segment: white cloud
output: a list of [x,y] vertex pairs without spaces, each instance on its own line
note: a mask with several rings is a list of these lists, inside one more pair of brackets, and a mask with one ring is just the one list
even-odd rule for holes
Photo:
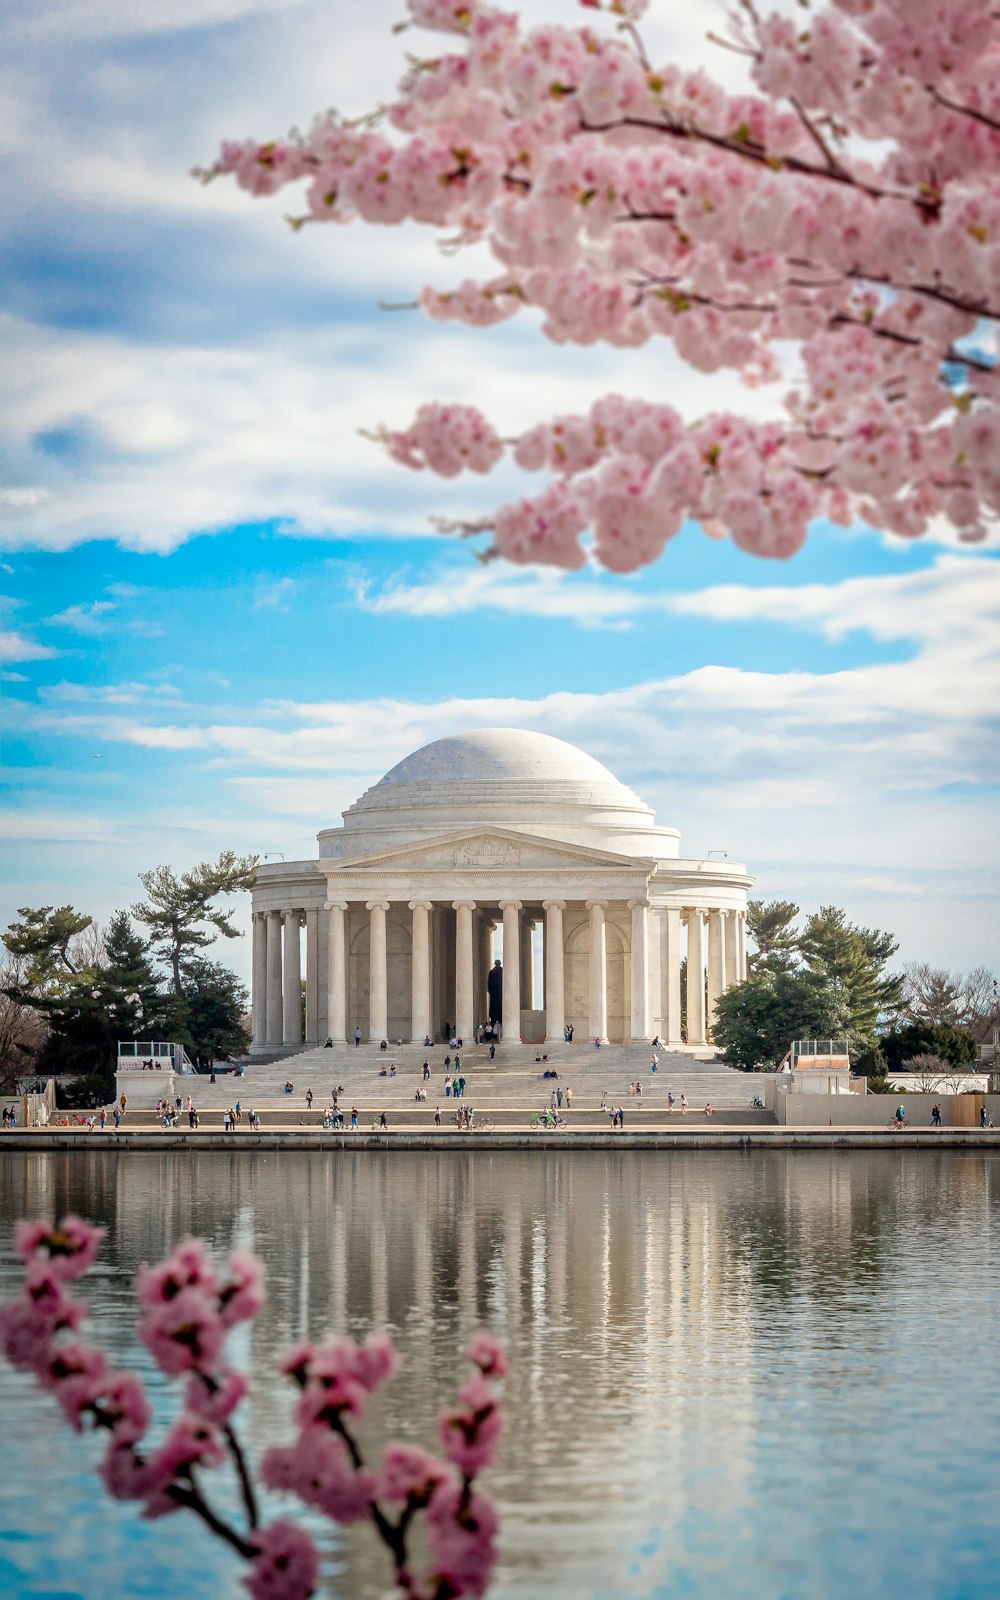
[[[57,651],[28,638],[18,631],[0,629],[0,661],[9,661],[22,662],[47,659],[55,656]],[[6,681],[15,681],[19,676],[15,674],[9,674]]]
[[253,601],[254,608],[258,610],[287,610],[291,600],[300,587],[298,581],[288,576],[276,579],[262,579],[256,585]]
[[110,632],[110,616],[116,609],[115,603],[108,601],[95,601],[88,604],[77,603],[46,619],[48,624],[63,627],[85,636],[99,636]]

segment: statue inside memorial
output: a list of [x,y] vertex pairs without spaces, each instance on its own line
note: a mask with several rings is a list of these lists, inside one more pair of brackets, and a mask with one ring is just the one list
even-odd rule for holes
[[487,975],[488,1010],[489,1021],[491,1028],[501,1026],[503,1021],[503,1007],[502,1003],[503,987],[503,970],[501,961],[497,959]]

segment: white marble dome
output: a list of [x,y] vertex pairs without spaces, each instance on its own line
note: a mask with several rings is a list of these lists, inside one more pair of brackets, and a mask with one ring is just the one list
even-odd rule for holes
[[438,739],[405,757],[344,812],[344,829],[326,829],[319,837],[321,855],[349,854],[386,843],[392,837],[432,836],[465,823],[562,838],[630,854],[677,855],[677,831],[657,827],[653,813],[636,794],[593,757],[568,742],[544,733],[514,728],[486,728]]

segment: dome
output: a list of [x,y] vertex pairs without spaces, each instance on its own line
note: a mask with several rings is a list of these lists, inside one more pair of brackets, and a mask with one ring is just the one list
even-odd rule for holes
[[369,793],[370,797],[391,786],[431,783],[436,786],[472,783],[526,789],[541,785],[548,794],[553,785],[582,799],[631,808],[642,807],[642,802],[596,759],[565,741],[549,735],[526,730],[501,728],[477,730],[440,739],[414,752],[390,770]]
[[344,812],[344,829],[324,830],[319,837],[323,856],[384,847],[393,839],[428,837],[456,829],[491,826],[645,855],[655,846],[651,834],[658,836],[654,853],[677,854],[676,832],[656,828],[654,815],[641,799],[595,758],[562,739],[534,731],[508,728],[486,728],[445,737],[420,748],[398,763]]

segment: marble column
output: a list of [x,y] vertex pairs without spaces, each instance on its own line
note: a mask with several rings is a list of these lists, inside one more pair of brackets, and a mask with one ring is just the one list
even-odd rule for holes
[[606,900],[593,900],[585,903],[590,913],[589,1013],[589,1036],[591,1040],[599,1039],[605,1043],[607,1038]]
[[633,899],[628,902],[632,914],[631,937],[631,984],[630,1033],[633,1042],[649,1040],[651,1033],[649,1022],[648,921],[648,902],[644,899]]
[[307,1044],[319,1043],[319,994],[318,909],[310,908],[305,912],[306,998],[305,1027],[305,1040]]
[[520,1041],[520,1021],[521,1001],[520,978],[519,921],[521,902],[517,900],[500,901],[503,918],[503,989],[502,996],[503,1018],[503,1039],[516,1043]]
[[545,911],[544,946],[546,1033],[546,1043],[560,1043],[564,1041],[565,1011],[564,945],[563,916],[565,902],[561,900],[547,900],[542,903]]
[[388,902],[379,900],[365,903],[370,915],[369,936],[369,1038],[373,1043],[387,1037],[388,1024],[386,911],[390,908]]
[[726,981],[725,988],[729,987],[740,980],[739,937],[739,913],[735,911],[728,911],[723,914],[724,920],[724,936]]
[[433,904],[428,901],[408,902],[412,915],[411,960],[411,1040],[422,1045],[425,1038],[431,1036],[430,1021],[430,914]]
[[689,1045],[701,1045],[706,1042],[705,1029],[705,994],[703,909],[689,907],[685,913],[688,933],[687,958],[687,1041]]
[[452,902],[456,915],[456,1035],[468,1044],[472,1043],[474,1023],[473,1002],[473,913],[476,908],[473,901],[464,900]]
[[724,913],[716,908],[708,912],[708,947],[707,978],[708,1000],[707,1023],[710,1031],[715,1026],[717,1001],[727,987],[726,972],[724,926]]
[[532,940],[533,918],[530,913],[523,913],[519,933],[520,963],[520,982],[521,1004],[524,1009],[529,1010],[534,1008],[534,969]]
[[662,1039],[664,1044],[678,1044],[682,1041],[681,1018],[681,990],[680,979],[681,957],[681,911],[667,906],[660,911],[660,947],[662,994]]
[[265,1045],[267,1032],[267,922],[265,913],[255,912],[252,917],[252,935],[253,939],[252,962],[252,1041],[255,1048]]
[[282,914],[279,910],[267,913],[267,931],[266,948],[267,970],[266,1031],[266,1041],[269,1046],[279,1046],[282,1041]]
[[326,903],[328,918],[327,962],[327,1030],[335,1045],[346,1041],[346,935],[345,922],[346,902],[335,901]]
[[283,1043],[287,1045],[300,1045],[302,1041],[302,1015],[300,939],[301,913],[295,909],[285,912],[283,948],[283,1027],[282,1031]]
[[737,971],[741,980],[746,980],[748,976],[748,963],[746,943],[747,927],[746,913],[738,913],[738,931],[737,935],[738,953]]

